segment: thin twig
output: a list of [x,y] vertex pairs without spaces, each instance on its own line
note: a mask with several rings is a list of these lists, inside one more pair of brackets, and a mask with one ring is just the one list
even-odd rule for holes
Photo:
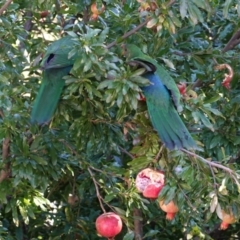
[[94,175],[90,168],[91,167],[88,167],[88,171],[90,174],[94,183],[96,191],[97,197],[99,201],[100,206],[103,212],[106,213],[106,211],[104,207],[102,202],[102,198],[99,191],[98,184],[95,178],[94,179]]
[[237,161],[240,157],[240,150],[239,150],[236,155],[231,157],[228,162],[228,163],[232,163],[236,162],[236,159]]
[[214,185],[215,192],[217,192],[217,184],[214,171],[211,165],[209,165],[211,172],[213,177]]
[[134,159],[134,156],[126,150],[120,146],[118,146],[121,151],[133,159]]
[[184,196],[184,197],[186,200],[188,204],[192,209],[194,211],[198,210],[195,208],[197,207],[194,207],[189,198],[184,191],[180,185],[178,183],[178,187],[179,187],[181,191]]
[[[199,155],[195,153],[182,148],[181,151],[186,153],[192,156],[197,158],[203,162],[209,165],[209,166],[213,166],[217,168],[222,169],[232,175],[235,175],[238,176],[238,174],[234,172],[234,171],[229,168],[215,162],[212,162],[207,160]],[[232,177],[236,178],[234,176]]]
[[24,51],[25,43],[24,45],[24,40],[27,39],[27,38],[33,27],[33,24],[32,19],[33,15],[32,11],[28,10],[25,14],[24,18],[26,18],[26,22],[24,24],[24,28],[25,32],[22,36],[22,39],[24,39],[20,41],[19,48],[20,50]]
[[[6,161],[6,160],[9,155],[10,138],[8,137],[7,137],[3,140],[2,151],[2,160],[5,161]],[[4,168],[0,171],[0,183],[5,179],[7,179],[9,177],[11,169],[10,171],[10,163],[5,163],[5,164]]]
[[[143,23],[140,24],[136,27],[123,35],[121,38],[123,40],[127,38],[135,33],[140,29],[146,25],[150,19],[146,19]],[[116,39],[115,41],[114,41],[106,46],[107,50],[108,49],[116,45],[117,43]]]
[[70,149],[72,153],[73,154],[77,156],[78,156],[78,154],[76,150],[71,147],[69,143],[68,143],[63,139],[59,139],[59,142],[63,143],[66,147]]
[[223,49],[222,52],[224,53],[230,50],[231,50],[240,43],[240,29],[235,33],[233,35],[229,41]]
[[0,12],[0,17],[3,13],[11,3],[13,0],[7,0],[5,4],[1,7]]
[[[123,40],[127,38],[135,33],[140,29],[146,25],[150,19],[151,18],[147,18],[146,20],[133,29],[126,33],[121,37],[121,40]],[[108,49],[116,45],[117,43],[116,39],[115,41],[114,41],[106,46],[107,50]],[[168,7],[176,2],[174,1],[176,0],[170,0],[168,4],[166,6]]]
[[156,163],[159,159],[161,153],[163,149],[163,145],[162,145],[159,150],[154,160],[155,160]]
[[102,170],[96,168],[92,166],[90,166],[91,169],[95,171],[99,172],[105,175],[109,175],[109,176],[118,178],[124,181],[126,181],[126,179],[122,177],[112,173],[113,172],[106,172]]
[[[5,161],[6,161],[9,155],[10,138],[8,135],[3,141],[2,146],[2,160]],[[11,171],[10,167],[10,163],[8,162],[6,162],[3,168],[0,172],[0,183],[5,179],[9,178],[10,173]],[[4,118],[4,114],[2,109],[0,109],[0,115],[3,119]]]

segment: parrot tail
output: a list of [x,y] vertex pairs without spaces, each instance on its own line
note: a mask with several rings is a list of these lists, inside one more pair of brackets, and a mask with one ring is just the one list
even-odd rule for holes
[[48,69],[44,70],[43,75],[43,79],[37,96],[35,100],[31,114],[31,123],[37,123],[41,125],[41,124],[48,123],[53,115],[56,108],[62,92],[65,82],[62,78],[68,74],[72,67],[73,66],[69,67],[68,67],[56,69]]
[[188,149],[198,149],[198,148],[195,142],[186,127],[182,121],[175,108],[171,106],[171,109],[156,109],[155,105],[147,101],[149,115],[151,120],[154,127],[157,131],[160,138],[167,148],[171,150],[175,149],[179,149],[183,148]]

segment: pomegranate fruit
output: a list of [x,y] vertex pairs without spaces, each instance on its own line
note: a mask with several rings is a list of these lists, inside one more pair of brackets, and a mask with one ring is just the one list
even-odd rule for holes
[[186,92],[186,83],[182,82],[181,81],[178,85],[177,83],[177,86],[181,95],[184,95]]
[[102,3],[102,7],[99,9],[97,6],[96,2],[91,5],[91,10],[92,14],[90,18],[92,21],[96,21],[97,20],[99,15],[104,12],[105,8],[105,7]]
[[159,205],[162,210],[167,213],[166,215],[166,219],[171,221],[172,220],[174,219],[175,215],[179,210],[176,204],[172,201],[171,201],[167,204],[164,203],[164,200],[160,200],[162,201],[159,201]]
[[235,218],[231,210],[230,213],[226,213],[223,209],[222,211],[222,216],[221,220],[222,218],[222,224],[221,222],[220,229],[223,230],[224,230],[228,228],[229,224],[231,224],[235,222]]
[[104,12],[105,8],[105,7],[102,3],[102,5],[101,9],[97,8],[97,6],[96,2],[92,4],[91,7],[91,11],[94,15],[95,14],[99,15]]
[[43,18],[47,17],[49,15],[49,11],[45,10],[46,11],[42,11],[40,14],[40,17]]
[[122,228],[122,221],[120,217],[116,214],[113,212],[109,212],[101,215],[97,218],[95,223],[97,231],[101,236],[108,238],[112,238],[114,237],[121,232]]
[[155,199],[157,198],[160,192],[164,185],[164,175],[162,172],[153,170],[154,169],[146,168],[138,173],[136,179],[135,184],[136,182],[136,187],[138,190],[138,191],[142,193],[144,197],[148,198]]

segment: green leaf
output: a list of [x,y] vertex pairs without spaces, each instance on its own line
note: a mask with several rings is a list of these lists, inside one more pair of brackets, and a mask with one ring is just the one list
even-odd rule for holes
[[208,0],[192,0],[196,6],[205,10],[209,12],[211,12],[212,11],[209,3]]
[[49,163],[46,161],[47,160],[42,157],[35,155],[31,155],[31,158],[39,164],[42,165],[46,165]]
[[221,100],[221,96],[218,94],[217,94],[213,96],[209,99],[205,101],[205,104],[212,103],[213,103],[219,100],[220,98]]
[[90,70],[91,66],[92,68],[92,64],[91,60],[87,59],[87,61],[85,63],[83,70],[83,72],[88,72],[86,71]]
[[112,81],[110,80],[106,80],[102,82],[98,85],[97,89],[102,89],[108,87],[108,88],[112,86]]
[[221,143],[220,140],[221,140],[221,136],[217,135],[213,137],[208,147],[211,149],[215,147]]
[[183,20],[186,16],[187,14],[188,5],[187,4],[187,0],[180,0],[180,14]]
[[199,17],[195,11],[195,6],[192,2],[188,1],[187,4],[188,2],[188,10],[190,17],[190,18],[192,21],[195,26],[197,24],[199,20],[198,17]]
[[126,211],[125,211],[122,209],[117,207],[113,207],[118,214],[124,216],[126,215]]
[[223,6],[224,6],[223,11],[224,18],[227,18],[228,17],[229,9],[233,2],[232,0],[225,0],[225,2]]
[[173,12],[169,11],[169,15],[174,24],[175,25],[180,28],[182,26],[182,22],[180,21],[178,17],[176,17],[176,16]]
[[130,166],[136,170],[136,171],[141,169],[145,167],[150,163],[152,162],[152,159],[150,159],[145,156],[141,157],[134,158],[131,162],[128,163],[129,167]]
[[105,194],[104,200],[105,202],[109,202],[115,198],[116,196],[116,194],[115,193],[111,193],[106,195]]
[[123,240],[133,240],[135,235],[133,231],[131,231],[126,234],[125,235],[123,238]]
[[209,120],[205,115],[200,112],[194,112],[192,113],[195,119],[197,120],[201,120],[204,125],[212,131],[214,131],[214,127],[213,126]]
[[149,232],[145,234],[143,238],[144,239],[145,238],[155,236],[158,232],[159,234],[159,230],[149,230],[151,231],[147,231]]
[[78,36],[75,32],[71,31],[68,31],[67,34],[72,37],[77,38]]
[[137,83],[137,84],[141,86],[145,86],[150,84],[150,81],[147,79],[141,76],[136,76],[138,77],[131,77],[131,79],[132,81]]
[[146,26],[147,28],[151,28],[155,26],[157,24],[158,20],[157,18],[153,18],[149,21],[148,22]]

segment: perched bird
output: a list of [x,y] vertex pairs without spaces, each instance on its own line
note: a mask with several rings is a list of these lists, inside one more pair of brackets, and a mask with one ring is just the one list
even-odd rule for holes
[[31,122],[34,123],[43,124],[49,122],[49,121],[53,115],[56,108],[65,83],[63,77],[68,75],[74,63],[76,56],[70,58],[68,57],[69,53],[73,48],[74,42],[69,35],[58,40],[53,42],[48,48],[43,58],[41,65],[43,69],[43,76],[40,88],[36,98],[34,102],[33,108],[31,114]]
[[136,63],[145,68],[147,73],[142,76],[146,78],[150,81],[150,85],[141,88],[146,99],[147,107],[149,116],[154,128],[156,129],[160,138],[167,148],[171,150],[184,148],[189,149],[198,149],[198,148],[192,137],[184,124],[181,119],[177,111],[181,111],[182,109],[180,102],[180,93],[174,81],[165,69],[159,65],[156,61],[149,56],[145,55],[137,46],[130,44],[126,46],[126,53],[129,64]]

